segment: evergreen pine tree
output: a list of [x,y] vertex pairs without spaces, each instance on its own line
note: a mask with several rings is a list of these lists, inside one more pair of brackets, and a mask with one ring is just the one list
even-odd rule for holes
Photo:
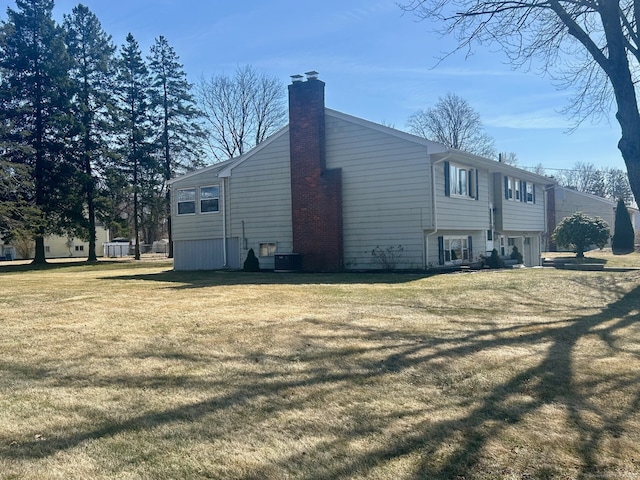
[[110,36],[105,33],[97,17],[85,6],[80,4],[73,9],[71,15],[65,15],[64,25],[68,50],[73,60],[71,75],[76,91],[74,107],[79,124],[77,147],[78,168],[82,175],[82,189],[86,203],[87,226],[89,242],[88,262],[97,262],[96,245],[96,201],[98,176],[104,164],[105,153],[107,149],[106,141],[109,131],[108,113],[110,109],[111,95],[110,74],[112,73],[115,49]]
[[168,257],[173,258],[173,252],[170,207],[171,196],[166,184],[176,173],[190,170],[203,165],[201,159],[203,155],[199,145],[204,135],[197,121],[200,116],[199,111],[194,107],[195,101],[191,93],[192,86],[188,82],[178,56],[165,37],[159,36],[152,47],[149,59],[149,68],[152,75],[153,96],[152,94],[153,105],[157,111],[162,129],[158,133],[158,142],[165,184],[165,211],[169,243]]
[[122,47],[117,78],[117,86],[119,105],[117,110],[118,132],[121,156],[119,168],[128,179],[132,189],[133,225],[135,244],[135,259],[140,260],[140,238],[143,194],[148,191],[149,186],[158,170],[157,165],[151,154],[152,146],[151,112],[149,99],[151,80],[147,66],[143,59],[139,46],[132,34],[128,34],[125,43]]
[[73,223],[79,207],[74,191],[73,169],[66,161],[67,140],[73,135],[74,123],[69,106],[72,91],[68,74],[70,59],[65,48],[62,30],[52,18],[53,0],[16,0],[17,10],[7,9],[7,20],[0,28],[0,122],[9,126],[5,139],[7,143],[5,157],[13,163],[26,165],[33,179],[31,192],[25,192],[22,200],[28,204],[34,213],[29,224],[24,227],[35,236],[35,252],[34,263],[45,263],[44,237],[51,233],[61,233],[63,229]]
[[615,219],[614,232],[612,240],[612,249],[613,253],[624,254],[633,252],[634,246],[635,234],[629,213],[623,200],[621,199],[617,203]]

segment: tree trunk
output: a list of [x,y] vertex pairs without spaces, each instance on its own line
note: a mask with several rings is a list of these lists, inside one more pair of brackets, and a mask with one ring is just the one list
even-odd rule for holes
[[91,186],[87,196],[87,203],[89,226],[89,249],[87,262],[92,263],[97,262],[96,245],[96,232],[95,209],[95,205],[94,205],[92,188]]
[[45,248],[44,241],[44,236],[36,236],[35,239],[35,251],[34,258],[31,264],[38,265],[46,264]]

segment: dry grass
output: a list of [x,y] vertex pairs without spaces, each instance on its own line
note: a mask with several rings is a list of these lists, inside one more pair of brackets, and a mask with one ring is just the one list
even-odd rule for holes
[[113,263],[88,266],[77,264],[34,271],[0,267],[0,479],[116,478],[123,479],[191,478],[252,479],[463,479],[640,478],[640,272],[618,273],[531,269],[422,277],[417,275],[316,275],[171,272],[169,262]]
[[550,258],[559,258],[569,263],[601,263],[608,267],[625,267],[640,268],[640,251],[637,250],[634,252],[626,254],[613,254],[610,248],[600,250],[596,249],[585,252],[585,257],[582,259],[576,259],[574,253],[568,252],[548,252],[543,254],[543,257]]

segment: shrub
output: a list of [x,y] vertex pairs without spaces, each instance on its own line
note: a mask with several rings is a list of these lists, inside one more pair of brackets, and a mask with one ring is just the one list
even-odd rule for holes
[[494,269],[503,268],[503,262],[499,255],[497,250],[494,248],[491,253],[490,257],[486,260],[486,263],[488,267]]
[[585,215],[581,212],[577,212],[572,215],[563,219],[554,230],[552,237],[558,246],[570,248],[575,252],[577,258],[584,258],[584,252],[589,246],[594,245],[601,249],[605,246],[610,236],[608,223],[598,217],[590,217]]
[[377,246],[371,251],[372,263],[378,265],[385,270],[394,270],[401,257],[404,249],[401,244],[397,246],[390,246],[383,248]]
[[253,249],[249,249],[248,253],[243,265],[243,270],[246,272],[256,272],[260,271],[260,267],[258,258],[256,257]]
[[516,246],[514,244],[512,252],[509,257],[513,260],[516,260],[518,264],[522,264],[523,262],[523,256]]
[[615,217],[614,234],[612,240],[612,250],[614,254],[624,254],[634,252],[634,246],[635,236],[633,227],[629,213],[623,200],[621,198],[617,204]]

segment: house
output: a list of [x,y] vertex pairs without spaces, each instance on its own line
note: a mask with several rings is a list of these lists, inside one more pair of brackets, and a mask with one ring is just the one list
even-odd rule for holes
[[277,262],[299,261],[302,271],[372,270],[381,268],[379,255],[392,257],[394,269],[419,269],[471,263],[495,248],[507,256],[516,245],[528,266],[539,265],[543,235],[546,231],[546,188],[553,180],[505,164],[452,149],[437,143],[327,108],[324,102],[325,85],[314,72],[308,72],[306,79],[296,75],[289,87],[289,124],[245,155],[178,177],[171,182],[174,268],[178,270],[241,268],[249,249],[253,249],[263,269],[273,269]]
[[[553,185],[548,188],[548,201],[547,205],[548,227],[550,235],[561,221],[577,212],[581,212],[590,217],[599,217],[609,225],[611,236],[614,232],[615,222],[615,217],[617,202],[606,199],[601,197],[558,185]],[[640,226],[640,216],[637,209],[628,207],[629,212],[634,229],[637,231]],[[549,251],[556,251],[557,247],[550,236],[549,237]]]
[[[44,241],[46,258],[88,258],[89,242],[81,239],[62,236],[52,236],[45,237]],[[33,251],[27,256],[24,255],[24,250],[34,247],[28,245],[23,248],[17,248],[17,245],[6,244],[0,239],[0,256],[13,259],[24,259],[33,258]],[[109,230],[101,226],[96,226],[96,252],[99,257],[103,252],[102,244],[109,241]]]

